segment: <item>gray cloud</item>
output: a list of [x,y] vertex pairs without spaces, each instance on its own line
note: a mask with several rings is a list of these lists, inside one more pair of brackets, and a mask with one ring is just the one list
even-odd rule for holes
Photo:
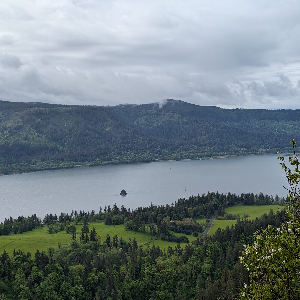
[[19,68],[22,64],[21,60],[16,56],[15,55],[3,54],[1,55],[0,53],[0,61],[1,65],[5,68]]
[[14,43],[14,38],[12,36],[4,34],[5,35],[0,36],[0,46],[4,46],[11,45]]
[[300,43],[298,37],[300,33],[300,7],[297,0],[288,1],[276,0],[271,2],[238,0],[220,1],[188,0],[184,2],[177,0],[158,1],[108,0],[63,0],[43,1],[17,0],[13,1],[3,0],[0,5],[0,99],[15,101],[38,101],[56,103],[110,105],[122,103],[140,103],[157,102],[167,98],[173,98],[203,105],[216,105],[224,107],[234,107],[295,108],[299,107],[299,63]]

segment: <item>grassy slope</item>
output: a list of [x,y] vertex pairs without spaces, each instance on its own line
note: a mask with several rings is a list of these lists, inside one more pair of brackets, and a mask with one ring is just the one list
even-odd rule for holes
[[[245,213],[249,215],[248,219],[252,220],[263,215],[264,213],[268,213],[272,209],[276,214],[277,210],[279,210],[283,209],[283,206],[273,205],[265,205],[261,206],[236,206],[224,209],[227,214],[237,215],[241,215],[240,216],[242,219]],[[215,220],[209,232],[210,235],[214,233],[215,233],[218,228],[224,229],[228,226],[230,227],[236,224],[237,220]]]
[[[10,254],[12,254],[14,250],[20,249],[26,253],[28,252],[35,253],[38,248],[41,251],[47,251],[47,249],[51,247],[56,248],[60,245],[62,246],[71,242],[71,235],[67,234],[63,231],[55,234],[48,234],[46,225],[45,227],[21,234],[18,234],[6,236],[0,236],[0,254],[5,250]],[[116,235],[120,238],[122,238],[127,241],[135,237],[139,245],[143,245],[145,247],[155,245],[163,249],[166,249],[170,246],[174,248],[177,244],[177,243],[158,240],[151,240],[154,238],[147,233],[143,233],[128,231],[126,231],[124,225],[116,225],[108,226],[103,223],[90,223],[89,225],[90,231],[94,226],[97,233],[100,237],[100,242],[102,243],[106,240],[106,235],[109,234],[111,238]],[[279,209],[284,208],[281,206],[268,205],[266,206],[237,206],[225,209],[227,214],[238,214],[242,217],[244,214],[248,214],[250,219],[254,219],[261,216],[262,214],[267,213],[272,209],[275,213]],[[215,220],[209,234],[213,234],[218,228],[225,229],[227,225],[230,227],[236,223],[236,220]],[[77,225],[77,237],[78,241],[81,231],[82,225]],[[190,242],[197,239],[191,235],[187,235]],[[205,222],[205,219],[199,219],[198,222]],[[176,236],[181,236],[181,233],[175,233]]]
[[[20,249],[26,253],[28,252],[35,253],[38,248],[41,251],[47,251],[49,247],[58,248],[59,243],[62,246],[71,242],[71,235],[67,234],[63,231],[55,234],[48,234],[46,225],[45,227],[21,234],[18,234],[6,236],[0,236],[0,253],[2,253],[5,249],[7,253],[12,254],[14,250]],[[159,240],[151,240],[154,238],[146,233],[142,233],[130,231],[126,231],[124,225],[116,225],[108,226],[103,223],[90,223],[89,226],[90,231],[94,226],[97,233],[100,237],[100,242],[104,243],[108,233],[112,239],[116,234],[120,239],[121,237],[128,242],[131,239],[136,238],[138,244],[151,247],[153,244],[163,249],[167,249],[169,245],[174,248],[177,243],[170,242]],[[78,241],[81,231],[82,225],[77,225],[77,239]],[[195,238],[191,235],[188,236],[191,243]],[[175,234],[181,237],[182,234]]]
[[44,228],[39,228],[32,231],[21,234],[18,234],[6,236],[0,236],[0,250],[1,254],[5,249],[10,255],[14,249],[16,250],[20,249],[26,253],[28,252],[35,253],[37,249],[41,250],[46,250],[51,247],[57,248],[59,243],[62,245],[71,242],[71,236],[66,234],[67,233],[62,232],[55,234],[48,234],[47,227],[42,227]]

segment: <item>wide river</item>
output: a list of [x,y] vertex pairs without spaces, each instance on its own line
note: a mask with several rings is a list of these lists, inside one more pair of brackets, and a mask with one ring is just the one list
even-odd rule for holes
[[[35,213],[42,218],[48,213],[58,214],[62,212],[69,213],[73,210],[94,211],[98,212],[100,207],[116,203],[119,207],[123,204],[127,208],[135,208],[141,206],[148,206],[152,203],[158,205],[175,202],[179,198],[210,192],[231,193],[237,194],[250,192],[257,193],[261,192],[271,195],[287,196],[286,190],[282,187],[287,185],[285,175],[277,159],[277,155],[252,155],[227,158],[200,160],[166,161],[160,162],[120,165],[113,165],[44,171],[4,176],[0,176],[0,222],[9,217],[27,216]],[[129,193],[124,197],[119,194],[123,188]]]

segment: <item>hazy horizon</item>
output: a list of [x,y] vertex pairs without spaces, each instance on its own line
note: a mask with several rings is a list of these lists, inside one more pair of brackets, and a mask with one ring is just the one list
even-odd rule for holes
[[220,1],[188,0],[184,2],[176,0],[154,1],[112,0],[55,0],[51,1],[3,0],[0,5],[0,97],[3,101],[106,106],[109,105],[154,103],[170,99],[179,99],[186,102],[206,106],[216,106],[224,108],[242,108],[293,109],[299,108],[300,92],[300,4],[297,0],[253,1],[236,0]]

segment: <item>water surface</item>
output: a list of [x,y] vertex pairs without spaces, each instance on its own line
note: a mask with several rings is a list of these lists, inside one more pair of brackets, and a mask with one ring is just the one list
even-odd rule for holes
[[[272,195],[286,196],[286,190],[282,187],[286,185],[286,180],[276,155],[253,155],[218,159],[172,161],[119,165],[113,165],[44,171],[4,176],[0,176],[0,222],[11,216],[15,218],[21,215],[28,216],[34,213],[43,218],[47,213],[58,214],[62,212],[70,213],[72,210],[99,211],[99,208],[116,203],[119,207],[123,204],[126,208],[135,208],[139,206],[148,206],[152,203],[157,205],[175,202],[179,198],[210,192],[231,193],[237,194],[250,192],[257,193],[261,192]],[[129,193],[125,196],[118,195],[123,188]]]

